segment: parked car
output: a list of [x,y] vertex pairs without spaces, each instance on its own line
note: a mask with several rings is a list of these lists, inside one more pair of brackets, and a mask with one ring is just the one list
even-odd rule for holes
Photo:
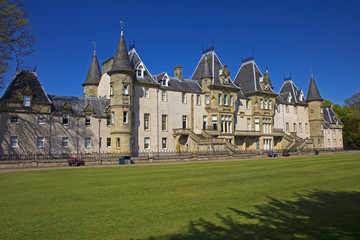
[[74,157],[70,160],[68,160],[68,165],[71,166],[83,166],[85,165],[85,161],[81,160],[78,160],[78,159]]

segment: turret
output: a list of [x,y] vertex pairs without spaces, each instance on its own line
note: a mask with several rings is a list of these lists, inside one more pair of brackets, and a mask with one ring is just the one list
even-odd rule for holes
[[132,115],[133,80],[134,72],[131,66],[123,34],[123,30],[121,30],[121,34],[111,69],[108,73],[110,76],[110,103],[111,125],[111,152],[126,152],[130,153],[132,148]]
[[324,136],[322,128],[323,121],[322,104],[323,99],[322,98],[317,87],[312,73],[306,101],[308,104],[308,115],[310,131],[310,137],[313,141],[315,149],[316,148],[323,148],[324,146]]
[[212,77],[210,69],[208,62],[207,56],[205,56],[204,59],[204,65],[202,74],[201,78],[202,84],[202,88],[204,92],[208,91],[208,87],[211,83],[211,77]]
[[98,87],[101,76],[101,72],[98,60],[96,54],[96,49],[94,49],[94,53],[88,72],[85,81],[82,85],[84,88],[84,97],[97,97]]

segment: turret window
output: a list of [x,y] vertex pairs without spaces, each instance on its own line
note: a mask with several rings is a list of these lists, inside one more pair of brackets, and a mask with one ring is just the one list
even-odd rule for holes
[[124,95],[128,95],[129,94],[128,89],[128,85],[124,85]]
[[128,113],[129,112],[125,111],[123,113],[123,123],[128,123]]

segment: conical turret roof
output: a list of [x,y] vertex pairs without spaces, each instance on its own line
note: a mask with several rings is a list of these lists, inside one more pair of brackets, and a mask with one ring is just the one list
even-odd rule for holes
[[94,55],[91,62],[86,78],[85,83],[84,81],[83,86],[88,85],[98,85],[101,77],[101,71],[98,60],[96,54],[95,50],[94,52]]
[[313,75],[311,75],[311,78],[309,87],[306,101],[308,102],[311,101],[321,101],[323,100],[321,96],[320,95],[319,91],[315,82]]
[[129,57],[125,41],[123,33],[123,31],[121,31],[121,35],[120,38],[115,55],[113,62],[113,64],[111,70],[107,73],[111,74],[117,72],[125,71],[129,72],[133,72],[133,70],[131,66]]

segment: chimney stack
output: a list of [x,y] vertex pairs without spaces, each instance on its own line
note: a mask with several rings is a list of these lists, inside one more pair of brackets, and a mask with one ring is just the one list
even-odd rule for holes
[[174,68],[174,74],[176,78],[180,81],[182,81],[183,77],[182,79],[182,67],[183,66],[179,65],[175,67]]

